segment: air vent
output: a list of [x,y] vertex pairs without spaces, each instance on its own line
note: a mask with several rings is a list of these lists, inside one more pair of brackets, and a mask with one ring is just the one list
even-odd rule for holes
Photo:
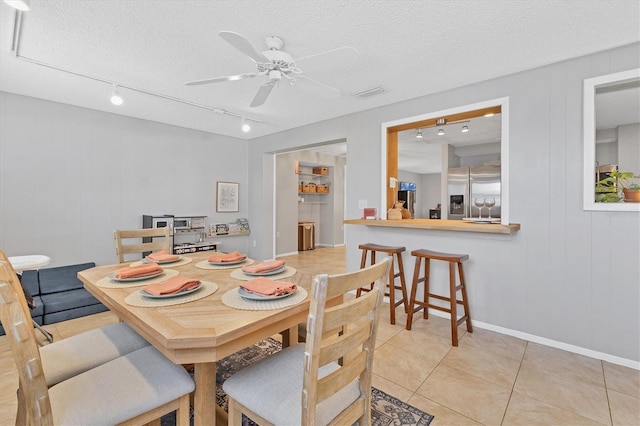
[[365,90],[355,93],[353,93],[353,96],[360,97],[369,97],[378,94],[385,92],[383,91],[385,90],[381,87],[376,87],[369,89]]

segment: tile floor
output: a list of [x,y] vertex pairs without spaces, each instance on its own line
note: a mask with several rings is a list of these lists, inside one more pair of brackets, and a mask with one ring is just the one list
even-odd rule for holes
[[[435,416],[433,426],[478,424],[491,425],[640,425],[640,372],[632,369],[477,328],[467,334],[463,325],[459,329],[460,341],[457,348],[451,347],[449,321],[433,316],[427,321],[415,316],[411,332],[404,329],[405,313],[398,307],[396,325],[389,325],[389,309],[383,309],[374,364],[374,386]],[[0,425],[12,425],[15,420],[17,376],[6,337],[0,336]],[[312,273],[337,273],[345,271],[345,249],[320,248],[284,258],[293,266]],[[116,321],[109,312],[51,325],[46,327],[58,339]]]

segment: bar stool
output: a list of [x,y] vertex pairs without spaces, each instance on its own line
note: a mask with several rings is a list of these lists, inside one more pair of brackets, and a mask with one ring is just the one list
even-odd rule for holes
[[[361,268],[366,266],[368,253],[370,253],[370,264],[373,265],[376,261],[376,252],[383,252],[391,255],[391,260],[388,287],[388,292],[384,294],[390,298],[390,323],[395,325],[395,308],[401,304],[403,304],[405,312],[409,312],[407,304],[408,298],[406,288],[405,277],[402,259],[402,252],[406,251],[405,247],[386,246],[376,244],[368,243],[359,245],[359,247],[362,251]],[[373,282],[369,288],[363,287],[358,289],[355,297],[360,297],[361,293],[370,291],[373,287]],[[402,294],[402,298],[396,302],[395,297],[395,290],[401,290]],[[397,258],[398,272],[395,274],[394,262]],[[395,284],[395,279],[400,277],[400,286]]]
[[[469,259],[469,256],[465,254],[452,254],[433,251],[422,249],[411,251],[412,256],[416,257],[408,315],[407,318],[406,329],[411,330],[413,314],[421,309],[424,310],[423,318],[428,319],[428,308],[436,309],[450,314],[451,320],[452,346],[458,346],[458,333],[457,326],[466,321],[467,331],[473,332],[466,291],[462,262]],[[439,260],[449,262],[449,297],[434,294],[430,292],[430,260]],[[424,282],[424,301],[416,301],[417,286],[420,282]],[[450,306],[449,308],[429,303],[429,297],[449,302]],[[461,318],[457,319],[457,304],[463,305],[464,310],[464,314]],[[421,262],[424,258],[424,276],[419,278]],[[456,285],[455,269],[457,264],[459,279],[459,285]],[[457,300],[457,291],[461,291],[461,300]]]

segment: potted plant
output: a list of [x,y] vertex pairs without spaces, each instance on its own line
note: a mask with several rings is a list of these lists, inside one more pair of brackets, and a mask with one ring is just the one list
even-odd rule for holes
[[640,202],[640,176],[628,171],[613,171],[606,177],[596,183],[596,202],[618,202],[622,201],[629,202]]

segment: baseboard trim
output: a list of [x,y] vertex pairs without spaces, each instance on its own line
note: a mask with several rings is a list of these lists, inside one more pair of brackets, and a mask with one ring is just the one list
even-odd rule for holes
[[[479,328],[518,338],[532,342],[578,354],[605,361],[637,370],[640,370],[640,362],[589,349],[530,334],[475,320],[472,320],[472,325]],[[429,309],[429,314],[448,319],[450,319],[450,315],[436,310]]]

